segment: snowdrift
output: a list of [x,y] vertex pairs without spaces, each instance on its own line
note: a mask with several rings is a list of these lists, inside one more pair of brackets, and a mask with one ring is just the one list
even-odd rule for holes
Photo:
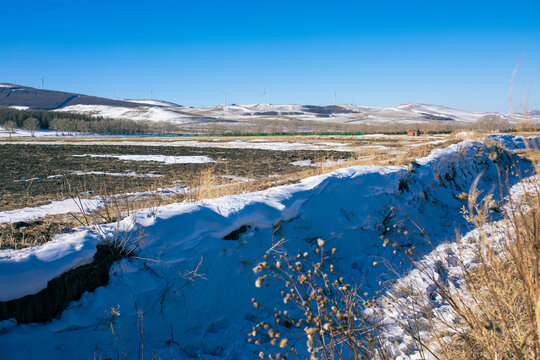
[[[283,186],[256,193],[220,198],[193,204],[174,204],[137,213],[119,224],[121,230],[133,233],[142,229],[146,235],[135,258],[125,259],[113,265],[109,284],[84,295],[65,310],[59,318],[45,324],[17,325],[12,321],[4,321],[0,327],[0,345],[6,358],[50,358],[65,359],[113,356],[118,351],[130,358],[136,358],[141,350],[149,359],[155,354],[163,358],[254,359],[261,349],[247,343],[247,332],[259,321],[270,320],[271,309],[251,307],[251,298],[255,297],[263,304],[279,307],[279,287],[276,283],[258,290],[254,286],[255,277],[251,269],[274,242],[284,237],[289,253],[302,252],[315,246],[315,238],[323,238],[328,246],[338,248],[336,267],[338,274],[361,283],[366,290],[378,290],[378,282],[386,276],[384,269],[372,265],[375,260],[393,261],[391,250],[383,247],[379,237],[389,227],[413,219],[421,224],[434,242],[443,240],[467,226],[458,214],[465,201],[458,198],[481,173],[479,188],[488,193],[498,181],[496,164],[488,158],[489,152],[498,151],[497,162],[502,168],[511,168],[524,175],[531,170],[531,164],[500,148],[487,147],[480,142],[464,141],[418,160],[409,167],[353,167],[306,179],[298,184]],[[58,236],[54,241],[39,248],[0,252],[0,300],[6,301],[37,292],[47,286],[48,281],[69,269],[91,262],[101,237],[86,231]],[[143,317],[144,350],[137,325]],[[113,236],[117,226],[111,224],[102,229]],[[193,272],[200,262],[197,272],[204,277],[193,277]],[[115,326],[117,338],[111,335],[111,323]],[[514,176],[509,180],[515,184],[520,177]],[[26,346],[31,335],[33,347]]]

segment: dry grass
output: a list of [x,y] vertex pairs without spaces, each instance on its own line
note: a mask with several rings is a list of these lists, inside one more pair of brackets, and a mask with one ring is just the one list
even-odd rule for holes
[[51,240],[53,235],[65,231],[69,228],[75,226],[75,223],[66,219],[56,216],[53,216],[35,221],[24,221],[8,224],[0,225],[0,249],[19,249],[32,246],[37,246],[45,243]]
[[[277,359],[295,356],[299,359],[306,358],[304,354],[309,354],[309,359],[389,359],[383,350],[380,334],[386,325],[367,315],[364,310],[373,308],[377,302],[375,298],[367,300],[358,286],[349,284],[335,274],[331,259],[338,250],[325,248],[323,239],[316,239],[316,245],[311,253],[300,253],[294,256],[288,254],[279,247],[282,242],[276,243],[264,256],[265,260],[257,264],[253,271],[260,275],[255,283],[255,287],[261,287],[272,281],[280,282],[284,287],[281,296],[288,310],[274,310],[275,324],[261,322],[256,325],[249,334],[248,342],[258,345],[268,343],[274,347],[259,353],[259,358]],[[265,305],[252,298],[253,307],[258,308]],[[290,328],[286,336],[279,333],[279,329]]]
[[[401,325],[415,341],[416,345],[425,358],[435,357],[441,359],[538,359],[540,355],[540,278],[540,178],[537,176],[526,181],[530,184],[527,192],[519,196],[509,195],[502,202],[495,202],[489,195],[480,200],[479,193],[474,186],[462,197],[468,199],[468,207],[464,208],[463,214],[477,232],[473,240],[465,245],[459,237],[455,259],[459,271],[444,261],[439,261],[436,269],[421,264],[418,269],[424,278],[433,283],[435,287],[434,293],[441,297],[449,310],[444,312],[433,309],[423,292],[413,286],[409,286],[409,295],[406,303],[401,303],[401,311],[410,314],[415,320]],[[494,224],[491,219],[493,212],[505,208],[504,219]],[[500,192],[506,188],[506,174],[501,173]],[[434,254],[436,259],[446,259],[444,254]],[[538,151],[529,152],[529,157],[538,157]],[[492,159],[496,160],[496,155],[492,152]],[[471,264],[471,252],[474,256]]]

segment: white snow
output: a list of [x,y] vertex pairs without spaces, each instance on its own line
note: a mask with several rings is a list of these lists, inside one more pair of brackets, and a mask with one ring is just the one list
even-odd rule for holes
[[323,163],[319,162],[312,162],[312,160],[308,159],[304,160],[294,161],[289,164],[291,164],[296,166],[309,167],[316,167],[325,165],[326,166],[338,165],[343,163],[347,160],[345,159],[339,159],[335,161],[331,160],[326,160],[323,165]]
[[73,213],[78,213],[82,209],[87,212],[101,208],[103,204],[101,200],[97,199],[65,199],[67,200],[53,201],[49,204],[35,207],[30,207],[0,212],[0,224],[12,223],[22,221],[34,220],[52,215],[64,214],[72,212]]
[[195,164],[216,162],[207,156],[177,156],[155,155],[123,155],[101,154],[83,154],[81,155],[71,155],[74,157],[82,157],[105,158],[114,158],[125,161],[150,161],[161,162],[167,164]]
[[136,108],[119,107],[103,105],[85,105],[79,104],[77,105],[70,105],[54,111],[66,111],[75,113],[86,114],[108,118],[121,119],[129,119],[141,121],[151,121],[183,123],[189,121],[187,116],[174,111],[173,111],[168,108],[158,107],[141,106]]
[[496,141],[500,143],[506,148],[510,150],[525,149],[533,149],[540,150],[540,137],[538,136],[523,137],[519,137],[507,134],[497,134],[495,135],[489,135],[489,137]]
[[[110,172],[96,171],[85,171],[87,172],[79,171],[72,171],[71,174],[76,175],[84,176],[85,175],[104,175],[109,176],[130,177],[160,177],[164,175],[156,174],[138,174],[137,172],[131,171],[133,172],[117,173]],[[53,176],[56,177],[60,177],[58,176]],[[47,177],[50,178],[52,177]]]
[[477,133],[473,132],[467,131],[462,131],[454,134],[455,137],[459,139],[465,139],[469,137],[473,136]]
[[297,166],[306,166],[304,167],[311,166],[315,166],[311,160],[309,159],[307,159],[305,160],[294,161],[289,164],[291,164]]
[[41,178],[36,177],[34,178],[26,179],[22,179],[16,180],[13,182],[29,182],[38,180]]
[[172,103],[165,101],[149,99],[122,99],[121,101],[143,104],[161,106],[168,106],[166,107],[174,106]]
[[[32,133],[29,131],[20,129],[16,129],[15,131],[10,134],[9,132],[2,128],[0,128],[0,138],[19,137],[32,137]],[[33,137],[39,138],[54,137],[56,136],[56,133],[52,131],[48,130],[37,130],[39,131],[35,131]]]

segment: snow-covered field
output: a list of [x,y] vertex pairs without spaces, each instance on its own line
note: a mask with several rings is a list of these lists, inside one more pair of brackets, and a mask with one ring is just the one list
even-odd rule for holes
[[[99,233],[114,236],[119,229],[130,234],[144,229],[145,236],[134,258],[124,259],[112,266],[110,283],[72,303],[59,318],[45,324],[18,325],[9,320],[0,323],[0,346],[4,358],[63,359],[85,359],[112,356],[118,351],[128,359],[136,358],[142,350],[146,359],[152,357],[184,359],[195,357],[206,359],[254,359],[261,349],[272,353],[268,337],[260,347],[247,343],[247,334],[258,321],[272,322],[272,308],[284,308],[280,297],[281,285],[273,283],[260,289],[255,288],[252,269],[269,247],[282,238],[290,255],[314,249],[314,239],[323,238],[329,248],[338,248],[335,270],[350,281],[362,282],[364,289],[372,293],[380,288],[379,281],[387,276],[384,267],[372,265],[383,258],[390,263],[397,261],[390,248],[382,247],[380,235],[393,225],[403,226],[409,218],[418,221],[436,244],[454,235],[456,229],[466,229],[465,220],[455,216],[465,203],[456,196],[468,189],[481,172],[478,188],[488,193],[497,179],[497,170],[481,142],[467,140],[444,149],[435,150],[428,156],[417,160],[412,168],[396,167],[357,166],[309,178],[297,184],[282,186],[255,193],[231,196],[194,203],[170,204],[157,209],[142,210],[116,224],[104,225]],[[54,240],[40,247],[0,251],[0,302],[35,293],[46,287],[48,281],[69,269],[91,262],[101,236],[86,229],[71,233],[57,235]],[[524,139],[504,135],[495,137],[509,148],[525,148]],[[414,351],[413,345],[405,343],[392,350],[404,359]],[[226,235],[246,225],[238,240],[223,240]],[[200,263],[197,271],[205,276],[189,281],[189,273]],[[532,169],[529,162],[514,158],[522,171]],[[268,307],[254,308],[251,303],[253,296]],[[144,327],[144,349],[141,349],[140,327]],[[280,331],[285,336],[293,330],[282,327]],[[116,335],[110,334],[113,322]],[[506,155],[499,161],[510,161]],[[537,138],[528,141],[539,144]],[[509,179],[516,184],[518,177]]]

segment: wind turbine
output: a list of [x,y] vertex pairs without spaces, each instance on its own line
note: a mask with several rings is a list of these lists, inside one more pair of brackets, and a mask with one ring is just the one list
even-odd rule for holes
[[41,76],[41,89],[44,89],[44,76]]
[[224,90],[223,92],[224,98],[223,109],[223,113],[224,115],[226,110],[227,104],[227,94]]
[[333,97],[334,101],[334,105],[336,105],[336,93],[334,90]]
[[264,91],[263,97],[264,95],[264,105],[267,105],[267,97],[266,88]]
[[150,98],[152,101],[153,97],[153,91],[151,88],[150,93]]

